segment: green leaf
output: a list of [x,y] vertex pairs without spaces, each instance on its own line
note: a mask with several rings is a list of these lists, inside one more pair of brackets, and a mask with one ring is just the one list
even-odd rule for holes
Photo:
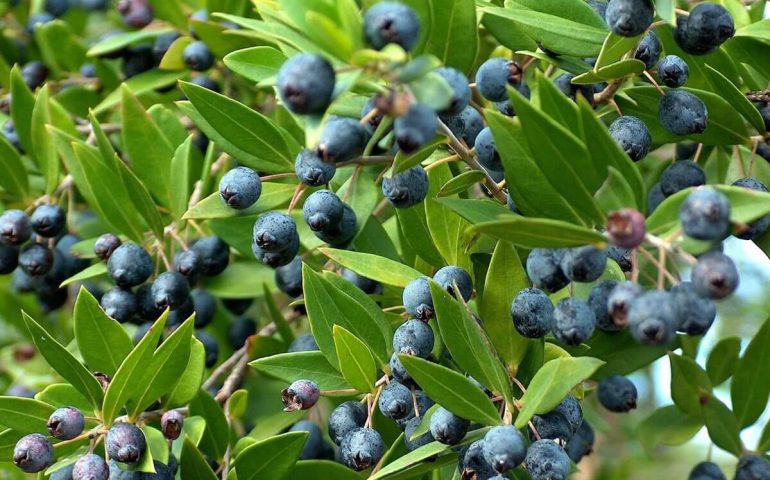
[[376,379],[377,367],[370,351],[364,342],[342,327],[338,325],[333,325],[333,337],[339,361],[339,369],[345,379],[355,388],[361,392],[373,392]]
[[594,195],[597,203],[603,211],[607,213],[624,208],[637,208],[636,200],[633,189],[623,175],[614,168],[610,167],[608,176],[605,182]]
[[258,83],[266,79],[276,76],[281,65],[285,62],[287,57],[280,51],[274,48],[265,46],[260,46],[243,49],[233,52],[224,57],[223,61],[227,67],[236,73],[256,83]]
[[109,36],[98,42],[89,49],[87,53],[88,57],[99,57],[109,53],[116,52],[123,49],[127,46],[153,39],[159,36],[174,31],[170,28],[159,28],[155,29],[146,29],[135,31],[117,33]]
[[28,195],[29,191],[28,178],[27,173],[19,153],[8,141],[4,135],[0,135],[0,167],[5,174],[0,176],[0,186],[7,192],[20,198]]
[[[390,175],[394,175],[407,170],[419,164],[428,159],[437,152],[437,149],[448,142],[448,138],[442,135],[443,136],[437,136],[431,141],[424,145],[416,152],[409,154],[407,154],[400,150],[397,152],[393,162],[393,166]],[[448,152],[446,156],[450,156]]]
[[[122,87],[129,89],[137,97],[174,85],[179,80],[183,73],[176,71],[165,71],[157,69],[153,69],[148,71],[141,73],[126,80],[122,83]],[[99,115],[121,103],[123,92],[122,88],[116,88],[99,103],[93,110],[94,114]]]
[[46,125],[52,122],[50,110],[50,103],[48,86],[46,84],[39,92],[36,99],[35,106],[32,112],[31,135],[34,156],[41,170],[46,181],[45,193],[52,194],[57,187],[59,182],[59,174],[60,170],[59,159],[54,146],[52,137],[47,132]]
[[410,375],[433,400],[456,415],[471,421],[477,422],[487,425],[496,425],[502,422],[494,405],[482,390],[475,385],[465,376],[447,368],[415,356],[399,355],[399,359]]
[[398,219],[398,224],[404,239],[408,246],[425,261],[436,266],[443,265],[444,261],[433,242],[428,240],[432,238],[427,222],[425,210],[420,205],[405,209],[396,209],[396,215]]
[[738,363],[740,354],[741,344],[741,338],[737,336],[731,336],[722,339],[714,346],[709,355],[706,365],[706,370],[713,385],[718,385],[722,383],[732,376]]
[[288,135],[283,135],[279,127],[274,124],[272,120],[240,103],[227,97],[193,84],[182,82],[181,87],[194,109],[187,108],[180,104],[184,113],[190,115],[200,129],[220,147],[239,161],[262,172],[279,173],[290,171],[293,167],[294,158],[299,150],[298,145],[287,143]]
[[175,148],[166,137],[152,118],[128,87],[122,86],[121,114],[123,121],[122,140],[127,154],[132,164],[133,170],[154,196],[160,200],[164,205],[168,205],[168,187],[170,180],[170,167]]
[[640,442],[648,452],[652,452],[654,448],[660,445],[677,446],[685,443],[697,434],[703,427],[703,420],[698,416],[690,416],[684,413],[675,406],[669,405],[658,409],[640,423],[638,427],[637,434]]
[[516,216],[511,216],[511,218],[490,222],[481,223],[471,226],[468,230],[473,233],[483,233],[499,239],[511,242],[515,245],[527,248],[554,248],[593,245],[600,249],[606,246],[606,240],[601,233],[588,228],[574,225],[563,221],[540,218],[532,218]]
[[589,357],[562,357],[547,362],[539,369],[527,387],[527,390],[520,400],[522,407],[515,421],[515,427],[524,428],[534,415],[547,413],[558,405],[574,387],[592,375],[604,362],[598,359]]
[[139,380],[145,376],[147,366],[151,360],[156,347],[160,339],[169,313],[165,312],[152,326],[142,339],[123,361],[106,390],[102,414],[102,420],[106,426],[111,426],[126,403],[139,388]]
[[343,250],[323,247],[318,250],[333,261],[367,278],[378,281],[385,284],[403,288],[414,279],[419,278],[422,274],[408,266],[396,261],[376,255],[347,250]]
[[[608,333],[597,331],[586,343],[588,349],[580,353],[602,360],[606,363],[591,377],[597,380],[613,375],[628,375],[651,363],[657,359],[667,354],[669,350],[678,348],[678,340],[674,340],[674,344],[661,347],[653,347],[639,344],[628,331]],[[573,355],[578,354],[573,351]]]
[[433,242],[447,264],[470,268],[469,260],[462,242],[463,233],[468,225],[464,220],[456,215],[449,209],[435,199],[441,185],[452,179],[452,173],[447,163],[431,169],[428,173],[429,183],[429,190],[428,195],[424,203],[427,225],[432,237]]
[[639,74],[645,70],[645,64],[639,60],[635,59],[626,59],[598,69],[597,73],[600,78],[604,80],[609,80],[620,79],[630,75],[634,75]]
[[62,288],[74,283],[80,282],[86,280],[98,277],[107,273],[107,264],[103,262],[99,262],[94,264],[83,270],[77,274],[65,280],[60,286]]
[[230,427],[221,406],[217,402],[208,392],[201,390],[195,398],[189,405],[190,415],[203,417],[206,421],[206,427],[202,438],[199,445],[202,451],[210,455],[215,459],[221,459],[225,453],[230,437]]
[[706,403],[712,394],[712,386],[709,378],[705,371],[693,360],[687,357],[669,353],[669,357],[671,368],[671,391],[672,399],[678,408],[687,414],[695,416],[699,415],[702,410],[702,405]]
[[418,101],[434,110],[439,111],[446,109],[449,105],[453,93],[452,89],[446,80],[436,72],[429,72],[428,74],[415,80],[410,83],[411,90]]
[[44,328],[22,310],[22,315],[29,335],[38,350],[52,368],[88,399],[97,412],[101,407],[103,395],[101,386],[94,376],[64,347],[49,334]]
[[735,33],[735,37],[749,37],[764,40],[770,40],[770,19],[763,20],[738,29]]
[[47,422],[50,415],[54,412],[55,408],[38,400],[18,397],[0,397],[0,425],[14,430],[21,433],[45,432],[47,428]]
[[22,77],[20,71],[20,67],[17,65],[12,68],[10,78],[10,91],[11,97],[10,114],[12,119],[21,144],[26,152],[34,152],[34,146],[31,138],[32,124],[32,115],[35,104],[35,98]]
[[743,447],[739,433],[739,425],[735,415],[719,400],[713,396],[704,407],[704,414],[705,424],[712,442],[717,446],[737,456],[741,455],[743,451]]
[[633,37],[626,37],[618,35],[611,31],[605,39],[601,51],[596,60],[595,67],[597,70],[612,64],[622,59],[625,54],[637,46],[642,37],[641,35]]
[[443,342],[451,354],[453,360],[459,367],[498,395],[502,395],[509,402],[512,395],[508,378],[506,372],[496,356],[489,341],[481,328],[469,314],[465,307],[437,283],[430,281],[430,289],[437,322]]
[[184,214],[182,218],[195,220],[227,218],[250,215],[276,209],[287,204],[293,196],[296,190],[296,185],[279,183],[265,182],[262,185],[262,192],[257,202],[250,207],[242,210],[236,210],[226,205],[218,192],[214,193],[198,202]]
[[316,480],[360,480],[360,476],[352,470],[337,462],[324,460],[303,460],[297,462],[291,470],[291,478],[308,478],[312,477]]
[[309,436],[309,432],[288,432],[256,443],[248,447],[237,456],[233,464],[239,480],[280,480],[284,478],[298,459]]
[[35,395],[35,399],[43,402],[55,407],[59,407],[72,406],[81,410],[81,411],[90,413],[93,412],[93,406],[89,404],[88,400],[70,384],[66,383],[56,383],[48,386]]
[[[274,286],[274,271],[264,265],[253,262],[240,262],[236,263],[231,263],[223,273],[206,281],[205,284],[206,289],[216,297],[237,299],[254,298],[255,292],[259,292],[265,282]],[[221,237],[222,235],[219,231],[215,229],[215,233]],[[253,225],[253,220],[248,224]]]
[[388,351],[392,333],[383,313],[373,300],[349,282],[334,274],[319,275],[303,263],[303,280],[305,303],[312,332],[320,349],[332,365],[338,365],[339,361],[334,343],[332,329],[335,324],[342,326],[360,338],[366,338],[369,347],[379,363],[384,365],[389,359]]
[[710,65],[706,65],[706,69],[710,75],[710,81],[721,96],[726,100],[760,133],[765,133],[765,124],[761,114],[755,106],[741,91],[741,90],[718,70]]
[[181,219],[187,210],[190,193],[190,180],[193,157],[192,143],[193,137],[191,134],[182,144],[178,146],[170,163],[170,179],[175,179],[169,183],[169,206],[174,219]]
[[186,436],[184,439],[180,461],[180,477],[192,480],[215,480],[218,478],[212,470],[209,464],[205,459],[194,443]]
[[190,341],[190,353],[187,365],[185,369],[174,386],[164,400],[163,405],[167,408],[185,405],[191,401],[197,394],[203,382],[203,378],[205,373],[205,349],[200,341],[193,337]]
[[486,331],[497,352],[505,363],[515,371],[524,356],[529,341],[517,333],[510,316],[510,309],[514,298],[519,291],[529,286],[529,281],[520,258],[516,250],[510,243],[500,240],[497,244],[487,271],[484,292],[479,308],[479,312]]
[[464,73],[468,72],[475,62],[478,46],[478,29],[476,15],[476,6],[474,0],[457,0],[450,2],[430,1],[432,22],[431,27],[425,48],[425,52],[435,54],[446,66],[455,68]]
[[676,1],[674,0],[655,0],[655,6],[657,14],[664,20],[673,25],[677,24],[676,23],[676,13],[675,15]]
[[476,184],[483,182],[486,177],[484,172],[477,170],[470,170],[460,174],[443,184],[437,193],[437,197],[446,197],[465,192]]
[[267,284],[263,284],[263,290],[265,303],[265,307],[273,321],[276,327],[276,330],[284,344],[287,348],[295,338],[295,336],[288,322],[279,308],[271,291]]
[[255,360],[249,364],[261,373],[285,382],[290,383],[300,379],[312,378],[321,390],[340,390],[350,388],[348,383],[334,366],[329,363],[320,351],[299,352],[279,354]]
[[767,319],[754,337],[753,337],[736,366],[731,386],[731,395],[733,410],[740,426],[744,428],[754,423],[760,416],[766,407],[770,393],[770,352],[766,347],[770,341],[770,319]]
[[183,56],[184,49],[191,44],[195,40],[191,37],[187,36],[181,36],[174,41],[166,51],[160,61],[159,68],[166,70],[183,70],[187,68]]
[[75,304],[73,316],[75,337],[84,360],[93,370],[101,372],[110,377],[114,376],[124,359],[132,349],[133,345],[131,339],[120,324],[106,315],[95,298],[85,287],[81,287]]
[[189,361],[194,323],[194,314],[177,328],[163,342],[153,355],[152,359],[146,366],[145,373],[138,382],[138,388],[134,389],[128,403],[129,418],[134,418],[159,398],[171,391],[175,381],[183,374]]

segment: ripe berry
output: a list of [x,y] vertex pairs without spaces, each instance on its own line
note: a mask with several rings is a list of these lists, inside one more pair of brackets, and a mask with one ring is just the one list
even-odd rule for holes
[[452,90],[452,95],[448,107],[440,112],[443,115],[456,115],[461,113],[470,104],[471,92],[468,82],[468,78],[460,71],[449,67],[443,67],[436,70],[436,73],[439,75],[448,83]]
[[502,58],[491,58],[483,63],[479,68],[476,74],[476,87],[481,95],[488,100],[495,102],[502,102],[508,100],[507,86],[517,86],[521,81],[523,72],[520,66],[515,62]]
[[316,236],[323,241],[336,248],[342,248],[347,246],[353,239],[357,231],[357,221],[355,213],[349,205],[344,204],[342,220],[338,224],[332,225],[329,229],[321,231],[315,232]]
[[137,309],[136,313],[140,320],[149,322],[153,322],[158,319],[163,312],[164,309],[157,307],[152,297],[151,285],[143,285],[138,288],[135,295],[136,299]]
[[389,418],[396,420],[402,419],[409,415],[413,410],[413,404],[412,395],[410,389],[396,381],[391,381],[382,391],[378,401],[379,408],[383,415]]
[[340,445],[346,435],[355,429],[363,427],[367,418],[367,414],[366,407],[361,402],[355,401],[346,401],[335,408],[331,413],[328,420],[328,426],[329,436],[335,444]]
[[637,391],[635,386],[631,381],[624,377],[619,375],[613,375],[604,379],[599,383],[597,391],[599,401],[604,407],[613,412],[620,413],[624,413],[636,408],[637,400]]
[[430,419],[430,431],[433,436],[438,442],[449,445],[455,445],[461,441],[467,433],[470,426],[470,422],[455,415],[445,408],[441,407],[434,411]]
[[54,463],[54,453],[53,446],[49,440],[42,434],[34,433],[23,437],[15,444],[13,459],[15,465],[23,471],[27,473],[36,473],[44,470]]
[[634,56],[634,58],[645,63],[645,69],[648,70],[652,69],[658,62],[662,50],[662,46],[657,35],[654,30],[649,30],[645,36],[643,37],[636,50]]
[[355,159],[363,154],[365,148],[369,138],[366,128],[356,119],[345,117],[332,116],[327,122],[319,138],[317,151],[319,156],[326,162],[343,162]]
[[124,289],[120,287],[114,287],[106,292],[101,298],[100,305],[107,315],[120,323],[124,323],[132,319],[139,309],[139,302],[135,295],[129,290]]
[[298,114],[322,114],[328,107],[331,102],[335,84],[335,73],[331,64],[321,56],[313,54],[306,53],[294,56],[285,62],[281,67],[278,73],[277,80],[278,91],[281,99],[289,110]]
[[401,383],[405,385],[411,386],[415,386],[416,384],[409,374],[405,367],[403,365],[398,357],[398,353],[393,353],[389,362],[390,369],[394,379]]
[[152,49],[153,55],[156,62],[160,63],[160,62],[174,42],[182,36],[179,32],[173,31],[174,32],[165,33],[160,35],[155,38]]
[[672,88],[677,88],[683,86],[687,81],[689,77],[689,68],[686,62],[676,55],[665,56],[658,66],[658,78],[666,85]]
[[41,244],[34,243],[24,247],[21,251],[18,261],[21,268],[28,274],[34,277],[45,275],[53,267],[54,259],[54,255],[52,251]]
[[762,480],[770,478],[770,462],[763,456],[752,454],[745,454],[740,459],[737,466],[734,480]]
[[309,434],[300,457],[301,460],[311,460],[319,457],[323,448],[323,434],[317,424],[307,420],[300,420],[289,429],[290,432],[298,432],[296,431],[308,432]]
[[117,10],[121,15],[125,24],[133,28],[140,29],[150,24],[154,18],[154,14],[152,8],[146,0],[120,0],[117,6]]
[[677,18],[677,26],[674,37],[677,43],[682,50],[693,55],[704,55],[712,52],[735,34],[735,24],[730,14],[722,5],[702,3],[697,5],[690,11],[689,16],[681,16]]
[[603,273],[606,266],[607,255],[605,250],[601,250],[591,246],[571,248],[565,251],[560,263],[561,269],[564,273],[566,277],[576,282],[581,282],[585,283],[597,280]]
[[215,62],[215,57],[205,43],[201,41],[195,41],[186,46],[183,52],[183,61],[188,68],[194,71],[206,71],[213,67]]
[[262,185],[258,174],[250,168],[241,166],[230,170],[220,180],[218,189],[221,197],[228,206],[235,209],[244,209],[253,205],[260,197],[262,190]]
[[729,199],[713,188],[705,187],[696,190],[688,195],[679,210],[679,218],[686,235],[699,240],[723,240],[729,233],[731,209]]
[[486,169],[498,172],[503,171],[503,164],[499,153],[496,148],[495,142],[490,128],[486,127],[477,135],[474,146],[479,163]]
[[140,246],[134,243],[124,243],[113,252],[108,261],[108,273],[118,286],[129,288],[145,282],[151,276],[153,269],[152,257]]
[[647,213],[649,214],[653,213],[658,206],[665,200],[666,196],[662,191],[661,183],[656,183],[650,190],[648,194],[647,205]]
[[174,266],[176,271],[191,280],[197,278],[198,275],[202,267],[201,262],[197,254],[194,250],[190,249],[188,250],[184,250],[176,254],[174,260]]
[[[412,392],[414,397],[413,404],[416,403],[417,411],[414,410],[414,406],[406,417],[396,420],[396,422],[402,430],[406,428],[407,423],[414,418],[419,416],[423,416],[429,409],[435,405],[435,403],[424,391],[417,389],[416,385],[411,384],[410,387],[415,387]],[[393,356],[397,358],[396,354]]]
[[457,288],[464,301],[468,302],[473,292],[473,284],[470,275],[461,267],[449,265],[440,269],[434,274],[433,280],[441,286],[445,290],[456,297],[455,287]]
[[645,123],[636,117],[630,116],[621,116],[612,123],[609,128],[609,132],[612,137],[629,156],[633,162],[641,160],[648,154],[652,145],[652,139]]
[[627,249],[632,249],[637,247],[643,242],[646,232],[645,217],[639,212],[630,208],[625,208],[609,213],[606,228],[610,236],[613,243],[618,246]]
[[[606,308],[611,319],[617,330],[621,329],[627,325],[628,319],[628,313],[633,301],[643,293],[642,289],[638,284],[631,282],[622,282],[612,290],[607,298]],[[606,329],[611,330],[612,326],[606,325]]]
[[427,174],[422,166],[418,165],[405,171],[399,173],[389,178],[383,178],[382,187],[383,194],[392,205],[397,208],[407,208],[420,203],[424,200],[427,195],[429,186],[429,182]]
[[157,277],[152,285],[152,295],[156,306],[163,308],[167,307],[172,310],[179,308],[186,302],[189,297],[189,285],[186,278],[178,272],[164,272]]
[[7,245],[20,245],[26,242],[30,238],[32,231],[31,223],[29,217],[22,210],[6,210],[0,217],[0,240]]
[[251,318],[245,317],[238,317],[230,326],[228,332],[228,338],[231,346],[236,350],[244,346],[248,338],[257,333],[257,325]]
[[[209,76],[202,74],[194,77],[190,79],[190,83],[194,84],[217,93],[220,93],[221,90],[219,84]],[[201,149],[204,151],[206,149]],[[195,140],[192,141],[195,142]]]
[[415,319],[411,319],[399,326],[394,335],[393,340],[393,348],[396,353],[418,356],[422,358],[427,358],[433,349],[434,345],[434,333],[430,326],[425,322]]
[[457,138],[469,146],[474,144],[478,135],[484,127],[483,117],[475,108],[468,106],[460,114],[449,116],[441,116],[442,120]]
[[438,119],[435,112],[425,105],[414,103],[404,115],[397,117],[394,121],[394,130],[396,141],[400,149],[405,153],[413,153],[429,142],[435,137],[438,124]]
[[527,449],[523,435],[514,427],[510,425],[502,425],[494,427],[487,432],[482,443],[482,452],[485,462],[498,472],[503,473],[516,467],[524,461]]
[[[199,330],[193,335],[203,344],[205,352],[205,364],[206,368],[211,368],[217,363],[219,352],[219,346],[216,339],[210,334],[204,330]],[[177,311],[183,310],[181,309]]]
[[553,410],[564,415],[570,425],[572,433],[573,435],[575,433],[583,422],[583,417],[582,408],[578,400],[573,395],[569,395]]
[[525,288],[519,292],[513,301],[511,307],[511,314],[515,328],[523,336],[529,338],[543,338],[553,327],[553,321],[554,307],[550,299],[543,291],[536,288]]
[[340,275],[365,293],[377,295],[382,294],[383,288],[381,283],[360,275],[349,269],[343,269]]
[[45,0],[44,6],[44,10],[55,17],[60,17],[64,15],[69,9],[70,5],[70,0]]
[[94,252],[98,258],[104,261],[107,261],[111,255],[117,248],[121,246],[121,240],[113,234],[109,233],[100,236],[96,241],[94,245]]
[[295,161],[295,172],[299,180],[303,183],[309,186],[319,186],[330,183],[336,172],[336,165],[332,162],[326,162],[313,150],[305,149],[298,154]]
[[700,335],[705,334],[714,322],[716,315],[716,307],[712,301],[699,295],[691,282],[682,282],[672,287],[671,291],[679,308],[681,320],[678,330],[689,335]]
[[6,275],[12,273],[18,265],[19,252],[18,248],[0,243],[0,275]]
[[427,320],[431,318],[434,312],[432,299],[430,291],[429,280],[427,277],[420,277],[410,282],[405,288],[402,297],[405,310],[413,317],[423,320]]
[[107,480],[110,476],[109,467],[106,461],[98,455],[90,453],[83,456],[74,463],[72,475],[72,480]]
[[706,178],[705,173],[699,165],[689,160],[682,160],[674,163],[667,168],[663,173],[660,180],[661,191],[665,196],[669,196],[687,188],[706,184]]
[[413,9],[403,4],[392,2],[381,2],[368,9],[364,16],[364,30],[367,42],[376,50],[380,50],[388,44],[393,43],[401,46],[404,50],[409,51],[416,45],[420,35],[420,20]]
[[415,432],[422,423],[422,417],[414,417],[407,421],[404,430],[404,441],[408,451],[413,451],[434,441],[434,439],[429,431],[426,432],[414,438],[412,438]]
[[[747,240],[752,240],[760,237],[770,226],[770,215],[767,215],[748,224],[748,228],[744,231],[735,235],[739,238]],[[736,186],[746,188],[750,190],[767,193],[770,190],[761,182],[754,178],[749,177],[740,179],[733,183],[733,186]]]
[[200,262],[200,273],[205,276],[216,276],[223,272],[229,264],[229,246],[217,236],[209,236],[203,237],[198,240],[192,245],[191,250],[197,255]]
[[46,12],[38,12],[40,13],[35,13],[29,16],[26,25],[25,30],[28,34],[33,35],[39,25],[43,25],[55,20],[55,17],[50,14]]
[[654,9],[651,0],[610,0],[607,5],[605,16],[607,22],[613,32],[618,35],[626,37],[633,37],[641,34],[651,25],[654,15]]
[[556,306],[554,313],[554,319],[553,332],[556,338],[561,342],[570,346],[576,346],[585,341],[592,336],[596,322],[595,316],[592,310],[584,301],[574,297],[570,297],[561,300]]
[[708,121],[708,111],[706,105],[696,96],[686,91],[677,89],[666,92],[661,99],[658,108],[659,120],[666,131],[675,135],[684,136],[703,133],[706,129]]
[[530,476],[531,480],[566,480],[570,471],[570,459],[562,448],[557,444],[550,440],[538,440],[530,445],[525,460],[526,469]]
[[290,353],[295,352],[318,351],[319,348],[312,334],[308,333],[308,334],[301,335],[296,337],[289,346],[287,350]]
[[47,427],[50,434],[54,437],[60,440],[70,440],[76,437],[82,433],[84,426],[84,416],[77,408],[71,407],[63,407],[54,411],[49,418],[47,422]]
[[[552,411],[542,415],[535,415],[532,419],[532,423],[540,438],[558,441],[561,445],[566,444],[572,436],[573,432],[570,424],[566,417],[561,412]],[[529,432],[530,440],[534,442],[537,438],[532,431]]]
[[21,70],[21,74],[26,85],[33,91],[44,84],[49,72],[48,68],[41,61],[32,61],[23,66]]
[[130,78],[150,70],[156,66],[157,64],[152,52],[152,47],[148,45],[140,45],[127,49],[123,54],[123,59],[122,72],[126,78]]
[[281,392],[284,407],[284,411],[307,410],[315,405],[320,395],[320,391],[317,384],[309,380],[297,380]]
[[57,470],[50,475],[49,480],[73,480],[72,474],[74,467],[74,463],[67,466]]
[[121,463],[134,464],[138,462],[145,453],[147,446],[143,432],[135,425],[124,423],[115,423],[106,434],[106,447],[109,458]]
[[192,302],[195,315],[195,328],[203,328],[207,326],[213,321],[216,310],[216,300],[209,292],[200,288],[196,288],[190,292],[189,298]]
[[[483,438],[466,446],[461,449],[458,456],[458,468],[461,478],[466,479],[488,479],[495,476],[496,472],[490,463],[485,458],[486,441]],[[510,449],[511,445],[500,445],[499,441],[494,444],[494,450]],[[503,432],[497,432],[493,437],[508,436]],[[503,457],[503,461],[509,460],[508,452],[504,452]],[[505,427],[493,427],[488,434],[493,430]]]
[[302,261],[300,257],[295,257],[286,265],[275,269],[275,281],[278,289],[290,296],[295,298],[299,296],[303,293],[302,274]]
[[561,262],[565,253],[565,249],[552,249],[536,248],[531,250],[526,262],[526,268],[527,274],[535,287],[550,293],[556,292],[571,283],[564,273],[561,267]]
[[382,437],[376,430],[369,428],[356,428],[348,433],[344,436],[340,445],[340,457],[342,462],[350,468],[356,471],[362,471],[377,464],[381,459],[384,453],[384,443]]
[[184,416],[178,410],[169,410],[163,414],[160,421],[162,433],[166,439],[173,440],[177,439],[181,434],[184,422]]
[[584,420],[573,437],[569,441],[565,448],[566,453],[574,463],[579,463],[582,458],[592,452],[593,446],[595,439],[595,434],[593,428]]
[[680,321],[679,309],[673,295],[666,291],[650,291],[641,295],[632,302],[628,311],[627,320],[632,335],[639,343],[657,346],[669,344],[674,336]]
[[697,262],[692,270],[691,280],[696,292],[703,297],[714,299],[722,299],[732,294],[737,288],[739,284],[739,274],[733,261],[726,255],[717,251],[713,251],[699,257]]
[[344,210],[344,204],[335,193],[330,190],[317,190],[307,197],[303,206],[303,217],[310,228],[314,231],[321,231],[325,230],[341,221]]

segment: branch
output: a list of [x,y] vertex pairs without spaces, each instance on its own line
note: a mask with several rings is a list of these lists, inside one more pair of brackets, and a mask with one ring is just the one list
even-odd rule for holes
[[595,94],[593,100],[595,104],[599,104],[607,102],[613,98],[624,82],[625,79],[621,78],[622,79],[615,79],[608,83],[607,87],[600,92]]
[[770,89],[763,91],[747,92],[746,96],[750,101],[755,102],[770,103]]

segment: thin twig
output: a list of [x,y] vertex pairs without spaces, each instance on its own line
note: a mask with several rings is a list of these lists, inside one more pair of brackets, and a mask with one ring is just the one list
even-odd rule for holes
[[597,105],[608,101],[613,98],[624,82],[624,79],[616,79],[608,83],[608,85],[600,92],[594,94],[593,103]]
[[645,70],[646,71],[642,72],[645,77],[650,81],[659,93],[661,96],[665,95],[665,92],[660,86],[654,78],[649,72]]

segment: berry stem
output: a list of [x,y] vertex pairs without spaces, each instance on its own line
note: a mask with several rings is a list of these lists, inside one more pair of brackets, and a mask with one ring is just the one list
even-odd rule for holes
[[428,171],[440,165],[460,160],[460,155],[454,154],[447,157],[437,160],[425,167],[425,170]]
[[653,246],[666,249],[668,252],[680,257],[690,264],[694,264],[698,261],[694,256],[686,252],[679,247],[656,236],[649,233],[645,234],[645,241]]
[[660,263],[658,259],[655,258],[652,254],[647,251],[643,249],[638,250],[651,262],[658,268],[660,274],[661,270],[668,280],[673,284],[677,284],[678,280],[665,268],[665,266]]
[[350,389],[343,389],[321,390],[319,395],[324,396],[355,395],[361,393],[355,387]]
[[660,86],[654,78],[649,72],[645,70],[646,71],[642,72],[645,77],[650,81],[659,93],[661,96],[665,95],[665,92]]
[[608,85],[601,92],[594,94],[594,104],[598,104],[607,102],[611,100],[620,88],[624,82],[624,79],[616,79],[608,83]]

